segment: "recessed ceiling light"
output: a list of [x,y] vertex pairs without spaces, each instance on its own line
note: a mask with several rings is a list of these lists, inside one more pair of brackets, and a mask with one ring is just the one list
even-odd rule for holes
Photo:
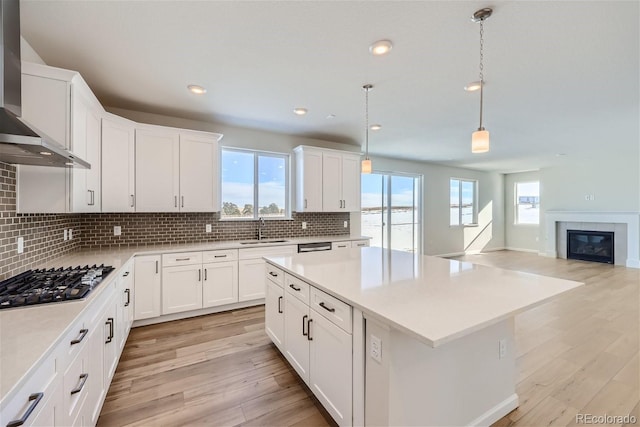
[[65,165],[68,166],[75,166],[75,163],[71,162],[66,162]]
[[568,154],[564,153],[557,153],[556,156],[559,157],[565,156]]
[[198,85],[187,85],[188,89],[193,93],[199,95],[205,94],[207,92],[206,88],[203,87]]
[[44,151],[39,153],[42,155],[47,156],[51,156],[52,154],[53,153],[49,152]]
[[372,44],[369,48],[369,50],[372,55],[379,56],[387,54],[392,48],[393,46],[390,40],[379,40]]
[[468,84],[464,87],[464,90],[468,92],[471,92],[479,90],[481,86],[481,82],[479,81],[475,81]]
[[299,108],[294,108],[293,111],[296,115],[301,115],[299,116],[306,115],[308,111],[306,108],[305,108],[297,107]]
[[381,129],[383,127],[379,124],[373,124],[370,126],[370,130],[375,131],[377,131]]
[[326,119],[332,119],[336,118],[336,115],[334,114],[330,114],[326,116]]

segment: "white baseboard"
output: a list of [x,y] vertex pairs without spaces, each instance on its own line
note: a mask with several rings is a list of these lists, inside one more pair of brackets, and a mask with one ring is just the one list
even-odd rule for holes
[[457,256],[461,256],[465,255],[465,252],[454,252],[454,253],[436,254],[430,256],[433,256],[445,258],[448,258]]
[[505,250],[514,251],[531,253],[535,253],[540,254],[540,252],[536,249],[519,248],[513,247],[506,247]]
[[490,409],[486,412],[468,424],[470,426],[489,426],[499,420],[510,412],[518,407],[519,403],[518,395],[515,393],[506,399]]
[[640,260],[636,259],[627,259],[626,262],[626,267],[638,269],[640,269]]
[[133,322],[132,327],[146,326],[149,325],[194,317],[211,314],[259,305],[264,305],[264,299],[256,299],[258,300],[247,301],[209,308],[177,313],[165,315],[158,317],[146,319],[136,320]]

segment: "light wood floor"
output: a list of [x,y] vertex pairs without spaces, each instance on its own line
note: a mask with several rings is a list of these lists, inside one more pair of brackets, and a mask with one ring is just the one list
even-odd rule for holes
[[[333,424],[331,419],[264,334],[264,311],[262,306],[248,309],[133,329],[124,350],[99,420],[98,426],[217,425],[325,426]],[[472,262],[585,282],[586,286],[516,317],[516,331],[519,407],[501,420],[494,426],[575,426],[577,413],[619,415],[632,414],[640,420],[639,362],[640,313],[640,271],[616,266],[545,258],[532,254],[502,251],[458,258]]]

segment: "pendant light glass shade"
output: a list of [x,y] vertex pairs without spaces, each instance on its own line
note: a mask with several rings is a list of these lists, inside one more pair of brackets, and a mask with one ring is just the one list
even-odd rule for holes
[[361,173],[365,174],[369,174],[372,173],[372,164],[371,160],[367,158],[367,159],[362,160],[361,165]]
[[482,128],[472,133],[472,153],[484,153],[489,151],[490,145],[490,140],[489,131],[485,130]]
[[368,152],[369,138],[369,125],[368,102],[368,95],[369,91],[374,87],[370,84],[364,84],[363,88],[365,92],[365,158],[361,162],[361,174],[372,174],[372,162],[369,158]]

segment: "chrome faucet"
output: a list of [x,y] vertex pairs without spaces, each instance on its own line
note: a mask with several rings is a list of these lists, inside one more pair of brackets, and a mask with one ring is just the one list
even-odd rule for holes
[[263,236],[263,228],[265,225],[265,221],[263,217],[259,217],[258,232],[258,239],[259,241],[262,240]]

